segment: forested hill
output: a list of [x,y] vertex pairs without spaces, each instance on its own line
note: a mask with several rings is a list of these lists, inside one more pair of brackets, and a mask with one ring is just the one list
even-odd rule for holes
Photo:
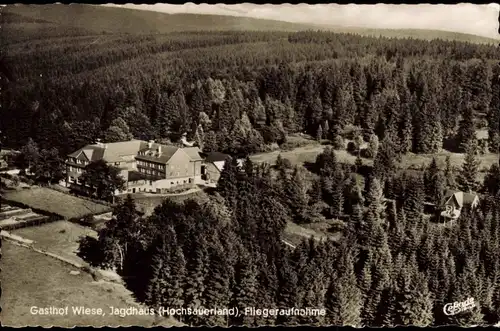
[[330,25],[305,24],[252,18],[217,15],[183,14],[171,14],[149,11],[89,5],[74,4],[69,6],[56,4],[43,6],[31,5],[9,6],[4,12],[3,22],[27,22],[36,23],[47,26],[60,25],[73,29],[82,29],[95,33],[128,33],[132,34],[155,33],[163,33],[183,31],[206,31],[210,30],[223,31],[283,31],[324,30],[342,33],[353,33],[368,36],[381,36],[393,38],[439,39],[478,43],[498,43],[498,40],[469,34],[431,30],[405,29],[375,29],[355,27],[345,27]]
[[[276,143],[282,144],[290,134],[301,132],[333,138],[345,128],[355,126],[361,129],[366,140],[375,133],[381,140],[389,133],[395,134],[394,143],[405,146],[405,152],[434,153],[449,139],[469,137],[459,129],[459,123],[469,131],[487,127],[490,132],[490,151],[496,151],[500,145],[498,126],[499,55],[497,46],[454,41],[381,38],[321,31],[189,31],[160,34],[95,33],[75,25],[71,28],[53,23],[44,15],[26,17],[19,14],[24,7],[11,7],[1,17],[9,23],[2,24],[5,61],[14,79],[2,87],[0,128],[7,137],[6,144],[17,149],[33,138],[41,148],[56,148],[62,156],[100,137],[108,141],[126,140],[132,136],[141,139],[176,139],[185,131],[207,149],[244,154],[267,150]],[[67,19],[73,15],[62,10],[98,10],[127,13],[136,11],[86,6],[54,6],[57,10],[47,12]],[[87,16],[88,26],[98,26],[91,17]],[[146,16],[163,14],[140,12]],[[73,22],[83,21],[84,14]],[[125,26],[115,20],[116,27]],[[200,125],[204,131],[195,133]]]

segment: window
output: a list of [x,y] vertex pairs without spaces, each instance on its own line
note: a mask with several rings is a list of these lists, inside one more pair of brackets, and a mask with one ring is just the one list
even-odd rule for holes
[[149,182],[150,185],[153,185],[153,181],[151,179]]

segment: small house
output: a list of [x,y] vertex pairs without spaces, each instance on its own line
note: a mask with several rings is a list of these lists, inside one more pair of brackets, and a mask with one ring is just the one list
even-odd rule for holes
[[204,159],[201,172],[203,179],[211,183],[216,183],[218,180],[222,171],[225,161],[230,155],[218,152],[211,152],[209,153],[203,153],[202,155]]
[[442,206],[443,210],[440,215],[444,221],[453,221],[459,218],[460,214],[464,207],[469,207],[471,210],[477,207],[479,203],[479,198],[477,194],[473,193],[468,193],[460,191],[447,190],[444,195]]

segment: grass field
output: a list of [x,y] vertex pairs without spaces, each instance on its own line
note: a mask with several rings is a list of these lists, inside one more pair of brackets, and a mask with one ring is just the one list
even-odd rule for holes
[[299,225],[292,222],[288,222],[283,234],[282,239],[291,244],[297,246],[304,239],[308,239],[312,237],[318,240],[324,240],[329,239],[336,240],[340,237],[340,233],[328,233],[326,230],[329,224],[322,223],[320,224],[311,224]]
[[46,188],[33,188],[23,190],[9,191],[4,194],[5,199],[28,206],[31,208],[59,215],[67,219],[80,218],[89,214],[98,214],[107,212],[111,210],[109,206],[98,204],[88,200],[83,199],[50,189]]
[[[138,307],[133,301],[130,292],[120,285],[101,281],[95,282],[90,275],[83,273],[76,275],[71,275],[72,268],[62,262],[4,240],[2,247],[2,270],[1,274],[2,290],[1,302],[2,310],[0,317],[2,325],[14,327],[33,326],[49,327],[53,326],[62,327],[85,326],[140,326],[149,327],[155,323],[155,317],[137,315],[122,317],[109,314],[109,306],[121,308]],[[69,316],[43,315],[34,315],[30,313],[30,306],[45,307],[69,307]],[[78,307],[83,306],[90,308],[102,308],[106,315],[100,316],[80,316],[71,314],[71,307]],[[164,326],[175,325],[175,321],[162,320],[159,324]]]
[[[286,151],[276,151],[265,153],[261,153],[251,156],[252,161],[259,163],[264,163],[275,164],[277,158],[280,153],[283,158],[289,159],[292,164],[302,164],[305,162],[315,162],[317,156],[327,147],[313,142],[312,144]],[[436,154],[417,154],[409,153],[403,156],[401,164],[401,169],[417,169],[421,167],[429,165],[433,157],[435,157],[440,167],[444,168],[447,156],[450,156],[450,161],[453,167],[459,168],[462,166],[465,154],[443,151]],[[499,155],[495,153],[489,153],[479,156],[480,164],[480,171],[484,173],[493,164],[499,162]],[[336,156],[339,161],[350,164],[354,164],[356,157],[344,150],[336,150]],[[363,159],[364,164],[369,165],[373,165],[373,160],[369,159]]]
[[97,235],[95,231],[89,228],[65,220],[55,221],[57,222],[47,223],[39,226],[23,228],[11,231],[12,234],[34,241],[33,246],[36,248],[52,253],[56,254],[76,263],[82,264],[83,260],[76,255],[78,247],[78,239],[83,236],[95,236]]

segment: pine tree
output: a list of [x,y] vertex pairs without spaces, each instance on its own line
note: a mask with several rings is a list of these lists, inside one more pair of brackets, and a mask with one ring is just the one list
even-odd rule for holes
[[327,323],[331,325],[359,327],[361,323],[362,293],[358,286],[354,269],[352,256],[343,256],[342,271],[337,271],[338,275],[334,276],[330,284],[330,287],[327,293],[326,306],[328,310],[328,318]]
[[152,272],[146,294],[146,304],[157,309],[161,307],[165,307],[165,296],[167,289],[169,285],[168,283],[169,271],[167,261],[168,257],[168,253],[165,242],[161,241],[160,245],[157,247],[156,252],[152,259]]
[[449,155],[446,158],[445,168],[444,172],[445,184],[446,188],[451,189],[455,189],[457,185],[455,180],[455,176],[453,168],[451,164],[451,159]]
[[[204,239],[200,238],[199,242],[193,249],[193,257],[188,261],[187,268],[187,273],[184,291],[184,308],[198,309],[202,308],[203,296],[205,289],[205,277],[208,270],[208,253],[206,250]],[[203,322],[201,316],[191,315],[186,315],[184,321],[186,323],[193,326],[199,325]]]
[[485,177],[483,183],[483,187],[484,191],[493,196],[497,195],[500,191],[500,164],[496,163],[492,164]]
[[217,186],[217,191],[225,198],[232,203],[234,203],[237,195],[238,188],[237,188],[240,175],[240,168],[238,162],[236,158],[229,158],[225,161]]
[[488,122],[488,144],[490,148],[490,152],[496,153],[500,151],[500,73],[497,68],[497,73],[493,75],[491,86],[492,92],[492,96],[489,107]]
[[462,115],[462,119],[460,122],[457,136],[458,150],[465,153],[468,147],[476,137],[474,121],[474,111],[471,104],[469,97],[466,97],[463,103]]
[[458,183],[461,190],[465,192],[476,192],[478,189],[480,184],[477,179],[479,171],[480,162],[477,158],[477,145],[473,139],[466,147],[466,153],[463,165],[461,170],[458,176]]
[[[244,254],[237,268],[236,279],[236,287],[234,293],[234,305],[238,308],[240,312],[243,312],[246,307],[255,307],[258,301],[257,292],[258,288],[257,279],[257,272],[256,265],[249,255],[250,254]],[[254,326],[254,318],[251,316],[247,316],[242,314],[242,316],[234,318],[234,325]]]
[[397,167],[396,162],[396,155],[395,151],[396,149],[393,143],[390,139],[390,137],[386,137],[382,143],[381,147],[375,157],[374,161],[373,170],[375,177],[379,178],[382,183],[385,183],[385,180],[393,174]]
[[[298,283],[297,274],[293,267],[290,263],[287,258],[282,260],[282,264],[279,270],[279,274],[278,278],[279,284],[278,298],[277,302],[280,309],[286,309],[292,307],[297,307],[297,285]],[[292,315],[289,316],[283,315],[278,316],[276,321],[277,325],[297,325],[297,317]]]
[[433,158],[424,175],[424,185],[426,193],[426,197],[429,202],[439,205],[443,196],[445,183],[445,179],[442,173],[437,164],[436,158]]
[[379,141],[378,137],[375,134],[371,134],[369,139],[367,151],[367,155],[371,158],[375,158],[378,153],[379,147]]
[[407,188],[406,197],[403,203],[403,209],[405,213],[407,224],[407,229],[413,228],[418,229],[421,225],[423,209],[424,197],[425,192],[423,187],[422,178],[419,176],[417,176],[412,179],[410,184]]
[[290,179],[287,183],[285,187],[285,194],[287,203],[294,221],[300,223],[306,221],[304,212],[309,203],[308,189],[306,185],[306,179],[303,171],[300,167],[296,166],[293,171],[292,175]]
[[323,138],[323,130],[321,124],[318,127],[318,128],[316,132],[316,139],[317,141],[321,141]]
[[[222,307],[228,307],[230,302],[230,281],[231,267],[228,263],[226,255],[220,248],[218,248],[212,255],[210,259],[210,266],[208,270],[208,274],[206,276],[205,291],[203,297],[203,306],[210,309],[216,309]],[[205,324],[211,326],[228,326],[228,316],[215,315],[211,315],[205,318]]]
[[405,154],[413,150],[414,131],[413,124],[413,117],[409,106],[405,106],[402,115],[399,134],[401,143],[400,150],[401,153]]

